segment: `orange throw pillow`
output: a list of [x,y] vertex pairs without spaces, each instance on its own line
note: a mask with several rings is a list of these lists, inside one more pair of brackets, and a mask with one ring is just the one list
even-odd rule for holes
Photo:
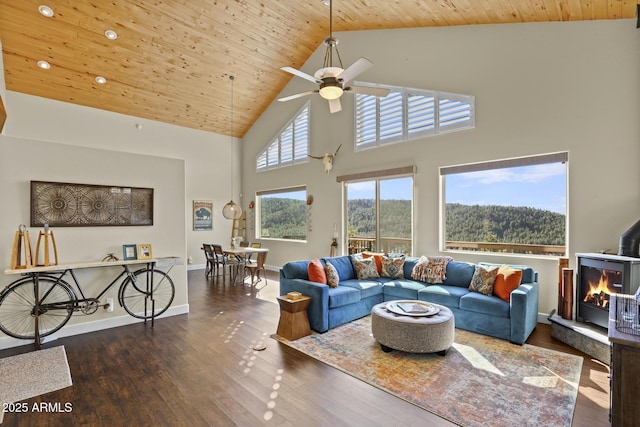
[[383,253],[381,253],[363,252],[362,254],[363,258],[369,258],[373,257],[378,271],[379,276],[382,272],[382,258],[387,255]]
[[308,272],[309,280],[313,282],[319,282],[317,283],[327,284],[327,280],[324,268],[322,264],[319,259],[314,259],[308,263]]
[[510,302],[510,293],[520,285],[522,277],[522,270],[513,268],[503,264],[499,269],[494,285],[493,291],[495,295],[507,302]]

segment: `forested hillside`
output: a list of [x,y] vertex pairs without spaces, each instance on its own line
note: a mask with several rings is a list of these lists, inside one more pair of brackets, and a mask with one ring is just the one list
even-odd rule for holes
[[460,204],[446,204],[446,241],[487,242],[550,245],[565,245],[565,215],[545,210],[526,207],[464,205]]
[[306,204],[304,200],[299,200],[284,198],[263,198],[261,202],[261,213],[262,237],[306,239]]

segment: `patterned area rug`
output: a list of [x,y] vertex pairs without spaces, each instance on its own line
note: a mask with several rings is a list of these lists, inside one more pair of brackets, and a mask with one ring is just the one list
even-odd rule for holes
[[[67,387],[73,385],[64,346],[59,346],[52,348],[21,354],[0,359],[0,404],[17,402]],[[0,423],[4,412],[0,410]]]
[[525,344],[520,346],[501,340],[457,329],[453,346],[445,357],[434,354],[413,354],[396,351],[384,353],[371,335],[370,315],[322,334],[314,334],[295,341],[290,341],[274,335],[281,342],[327,364],[459,425],[496,427],[501,426],[571,426],[583,359],[576,356]]

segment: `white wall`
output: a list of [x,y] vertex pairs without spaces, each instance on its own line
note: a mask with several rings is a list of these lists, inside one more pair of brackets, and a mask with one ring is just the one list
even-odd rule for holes
[[[280,265],[290,260],[328,255],[334,223],[341,224],[341,187],[335,180],[336,175],[416,164],[415,189],[415,255],[439,253],[439,167],[457,164],[561,151],[569,151],[569,246],[571,267],[575,265],[575,253],[610,249],[617,252],[619,236],[640,217],[640,78],[640,31],[635,28],[635,20],[573,22],[471,26],[339,33],[340,49],[345,68],[362,55],[376,64],[357,79],[363,81],[468,94],[476,96],[477,128],[356,153],[353,149],[353,102],[349,95],[343,96],[343,112],[329,115],[326,103],[317,96],[312,97],[311,126],[311,153],[316,154],[330,152],[343,143],[331,174],[325,176],[321,163],[316,162],[255,174],[255,156],[303,104],[305,99],[284,103],[274,102],[243,138],[243,190],[246,200],[253,198],[256,191],[304,184],[315,199],[312,210],[313,229],[308,235],[308,243],[266,242],[270,249],[270,264]],[[460,260],[528,263],[539,271],[541,288],[540,312],[548,313],[557,305],[558,259],[455,253],[453,257]],[[280,95],[289,95],[312,88],[312,84],[294,77]],[[311,75],[322,65],[323,45],[302,68]]]
[[[231,196],[230,180],[231,138],[210,133],[8,91],[5,103],[8,113],[4,136],[0,136],[0,196],[3,201],[3,212],[0,216],[0,242],[0,258],[7,268],[10,264],[12,240],[19,224],[29,224],[29,181],[36,180],[154,188],[154,226],[59,228],[54,230],[61,262],[100,260],[107,252],[122,253],[121,245],[127,243],[152,243],[154,256],[179,256],[185,259],[192,257],[196,268],[204,266],[204,256],[200,248],[203,242],[229,242],[232,223],[222,217],[221,209]],[[59,336],[123,324],[134,320],[118,307],[114,313],[99,312],[91,316],[75,315]],[[191,206],[194,199],[212,200],[214,204],[214,229],[210,231],[192,231]],[[188,312],[186,266],[177,266],[170,272],[176,286],[176,296],[171,313],[176,314]],[[116,273],[111,269],[93,269],[80,272],[80,277],[91,282],[101,283],[105,277]],[[16,277],[1,275],[0,283],[1,288]],[[10,339],[0,339],[0,348],[15,344]],[[34,245],[39,230],[31,229],[31,238]],[[236,182],[239,188],[239,167],[235,167]],[[234,149],[239,150],[235,140]]]

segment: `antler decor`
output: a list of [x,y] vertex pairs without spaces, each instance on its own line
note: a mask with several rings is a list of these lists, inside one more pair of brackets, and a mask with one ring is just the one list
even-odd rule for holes
[[332,170],[333,166],[333,161],[341,147],[341,143],[333,154],[329,153],[325,153],[324,156],[317,156],[307,155],[311,158],[315,159],[319,159],[323,161],[325,172],[327,175]]

